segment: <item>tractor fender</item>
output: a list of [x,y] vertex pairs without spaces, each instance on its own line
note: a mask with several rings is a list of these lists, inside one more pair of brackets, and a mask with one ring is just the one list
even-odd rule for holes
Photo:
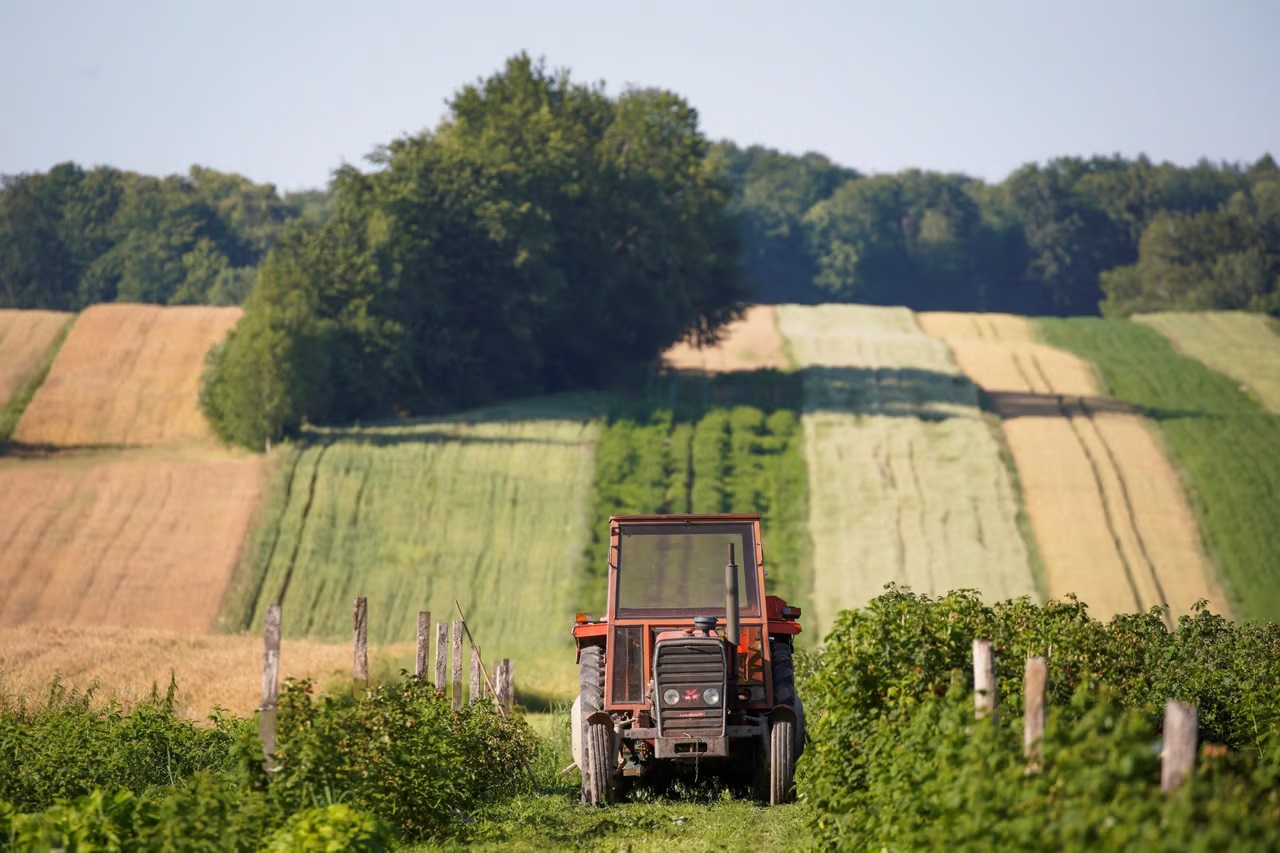
[[785,719],[790,721],[794,724],[795,740],[795,755],[797,760],[803,752],[806,739],[806,733],[805,716],[802,702],[797,695],[794,704],[787,704],[775,706],[770,713],[770,720]]
[[[582,763],[582,737],[584,729],[587,724],[603,723],[613,728],[613,720],[606,711],[596,711],[584,719],[582,715],[581,704],[581,697],[576,697],[571,708],[571,750],[574,761],[581,767]],[[615,732],[614,738],[615,744],[619,737]]]

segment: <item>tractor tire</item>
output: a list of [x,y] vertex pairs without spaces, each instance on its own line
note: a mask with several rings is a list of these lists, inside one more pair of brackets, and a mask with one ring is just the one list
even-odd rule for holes
[[795,739],[794,723],[786,718],[773,721],[770,731],[769,770],[769,805],[777,805],[790,802],[794,795]]
[[794,705],[796,701],[796,693],[791,644],[787,641],[770,639],[770,654],[772,665],[773,697],[774,705]]
[[604,708],[604,685],[605,671],[604,648],[597,646],[587,646],[580,651],[580,711],[583,722],[582,738],[581,799],[584,804],[603,806],[612,801],[613,779],[611,763],[613,738],[612,727],[605,724],[584,722]]

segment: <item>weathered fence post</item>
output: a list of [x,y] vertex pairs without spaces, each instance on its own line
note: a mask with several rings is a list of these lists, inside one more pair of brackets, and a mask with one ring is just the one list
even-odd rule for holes
[[481,677],[481,652],[479,646],[473,645],[471,649],[470,680],[470,685],[469,704],[476,704],[483,696],[483,691]]
[[1176,788],[1194,769],[1197,736],[1198,714],[1196,706],[1174,701],[1168,701],[1165,708],[1163,738],[1161,784],[1164,791],[1169,792]]
[[1044,732],[1046,716],[1045,702],[1047,678],[1047,658],[1028,656],[1025,666],[1025,709],[1024,756],[1028,761],[1027,774],[1036,773],[1039,769],[1039,760],[1042,754],[1041,743]]
[[452,703],[455,710],[461,708],[462,700],[462,645],[463,625],[462,621],[453,621],[452,626]]
[[513,683],[513,664],[510,659],[504,658],[502,662],[502,674],[500,690],[500,703],[505,710],[510,711],[512,707],[514,694]]
[[975,716],[981,718],[995,715],[997,701],[992,641],[976,639],[973,642],[973,657]]
[[274,752],[276,741],[276,725],[278,698],[278,682],[281,634],[281,609],[279,604],[272,604],[267,607],[264,635],[264,649],[262,687],[262,700],[260,706],[259,733],[264,755],[263,768],[268,772],[275,770]]
[[416,640],[417,642],[415,672],[415,676],[420,680],[426,677],[428,661],[430,654],[430,611],[421,611],[418,613],[417,634]]
[[353,624],[354,632],[354,657],[353,674],[356,681],[368,682],[367,635],[367,599],[362,596],[356,598],[354,602]]
[[446,691],[447,685],[448,653],[448,624],[444,622],[439,622],[436,627],[435,685],[437,692],[442,694]]

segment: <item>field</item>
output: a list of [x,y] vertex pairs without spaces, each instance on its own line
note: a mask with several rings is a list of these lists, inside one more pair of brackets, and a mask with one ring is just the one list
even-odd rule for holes
[[[252,715],[261,701],[262,637],[107,627],[29,627],[0,629],[0,696],[21,695],[38,702],[56,677],[65,688],[83,691],[96,683],[95,700],[104,703],[115,701],[128,709],[148,697],[154,684],[163,696],[172,676],[177,685],[176,700],[180,713],[199,721],[219,706],[240,716]],[[352,664],[351,643],[330,644],[294,639],[286,633],[281,646],[280,677],[312,678],[319,688],[349,680]],[[389,676],[406,666],[412,668],[413,644],[369,649],[370,669],[374,677]]]
[[185,444],[194,441],[212,442],[212,435],[198,407],[198,388],[206,354],[240,318],[240,308],[175,307],[111,304],[90,307],[78,317],[50,370],[15,429],[12,439],[16,444],[42,448],[118,447]]
[[1173,343],[1175,349],[1204,363],[1210,368],[1231,378],[1247,388],[1267,411],[1280,415],[1280,337],[1273,322],[1263,315],[1240,312],[1178,312],[1141,315],[1133,319],[1159,331]]
[[761,305],[748,308],[743,318],[727,326],[718,345],[701,349],[684,342],[675,346],[664,354],[663,363],[670,369],[700,371],[710,373],[776,368],[786,368],[787,361],[781,336],[778,330],[773,307]]
[[1068,320],[1045,319],[1038,322],[1049,342],[1098,363],[1112,396],[1139,408],[1155,421],[1170,446],[1211,555],[1221,572],[1233,613],[1242,618],[1273,620],[1280,618],[1280,586],[1275,582],[1280,561],[1280,501],[1280,416],[1265,413],[1232,380],[1179,353],[1156,331],[1132,321],[1077,318]]
[[63,312],[0,310],[0,409],[4,408],[15,394],[20,391],[36,371],[40,362],[72,316]]
[[454,600],[458,599],[487,660],[512,657],[521,683],[568,696],[577,680],[570,632],[587,530],[587,515],[598,425],[591,398],[543,398],[442,419],[356,429],[309,432],[281,463],[276,483],[255,535],[252,555],[244,563],[224,607],[223,625],[232,630],[260,630],[267,604],[280,602],[287,635],[339,640],[351,637],[352,599],[367,596],[370,642],[384,643],[413,641],[418,610],[431,610],[434,621],[455,619]]
[[0,603],[0,626],[49,625],[74,626],[109,625],[199,631],[211,629],[238,557],[260,489],[259,460],[253,457],[201,459],[151,451],[125,455],[80,455],[35,459],[0,459],[0,545],[5,555],[0,564],[0,585],[7,591]]
[[1099,396],[1093,367],[1074,355],[1037,343],[1032,322],[1014,316],[935,313],[919,315],[924,331],[947,342],[963,371],[981,387],[1000,419],[1014,462],[1045,571],[1050,598],[1076,593],[1099,619],[1169,603],[1172,616],[1188,613],[1197,599],[1209,599],[1222,611],[1228,604],[1201,549],[1196,521],[1183,496],[1176,472],[1164,457],[1144,417],[1127,406]]
[[818,307],[783,306],[779,309],[780,329],[804,376],[803,430],[809,482],[809,525],[813,546],[813,592],[817,629],[825,633],[841,609],[864,605],[892,581],[921,593],[936,594],[955,588],[975,588],[990,600],[1026,595],[1040,597],[1017,522],[1017,497],[995,436],[983,419],[975,386],[958,372],[943,344],[921,333],[910,311],[903,309],[829,305]]

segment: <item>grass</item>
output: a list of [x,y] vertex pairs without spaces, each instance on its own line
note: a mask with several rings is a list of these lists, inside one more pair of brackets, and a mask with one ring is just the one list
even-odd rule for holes
[[1272,319],[1258,313],[1224,312],[1193,312],[1161,313],[1137,316],[1135,320],[1159,331],[1172,342],[1175,348],[1247,387],[1264,409],[1280,415],[1280,337]]
[[367,597],[369,642],[387,644],[414,640],[418,610],[430,610],[434,622],[456,619],[455,598],[462,604],[472,635],[489,662],[506,656],[516,662],[516,680],[551,695],[572,692],[577,682],[570,633],[585,541],[587,509],[599,425],[592,397],[550,397],[443,418],[361,428],[310,431],[284,460],[250,548],[225,602],[221,625],[230,630],[259,629],[269,603],[281,602],[285,635],[349,641],[354,597]]
[[609,418],[601,432],[593,492],[593,517],[581,598],[585,607],[599,611],[604,607],[607,566],[608,517],[612,515],[638,513],[760,513],[770,592],[802,606],[809,604],[811,569],[805,518],[807,514],[806,475],[798,413],[801,383],[795,374],[770,370],[714,375],[670,374],[655,378],[649,387],[631,397],[614,397]]
[[4,401],[0,409],[0,450],[10,440],[19,420],[37,391],[46,379],[54,361],[75,320],[75,316],[69,316],[55,336],[28,376],[9,400]]
[[1179,465],[1209,551],[1225,576],[1234,611],[1242,617],[1263,620],[1280,620],[1280,500],[1280,417],[1263,412],[1231,379],[1174,350],[1166,339],[1149,327],[1122,319],[1073,318],[1068,320],[1044,319],[1039,322],[1047,341],[1097,363],[1112,395],[1143,408],[1163,433]]
[[988,600],[1039,594],[1018,519],[1017,495],[997,441],[984,421],[975,386],[958,372],[945,345],[923,334],[908,310],[852,306],[780,307],[781,329],[805,379],[803,424],[810,494],[810,529],[814,546],[816,623],[820,632],[830,628],[840,610],[861,606],[880,593],[887,582],[895,582],[929,595],[957,588],[977,588]]

